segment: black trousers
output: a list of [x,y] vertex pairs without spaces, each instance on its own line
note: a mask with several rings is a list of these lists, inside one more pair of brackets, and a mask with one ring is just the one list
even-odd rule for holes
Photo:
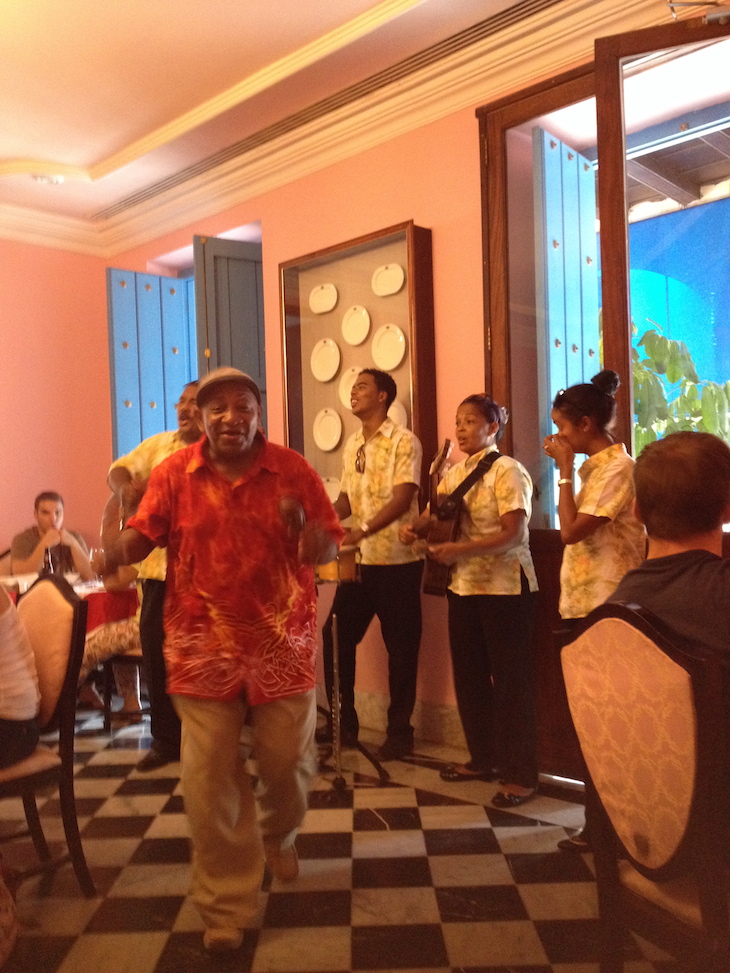
[[460,596],[448,591],[448,624],[457,706],[474,768],[485,770],[498,767],[505,782],[531,787],[537,784],[537,739],[532,634],[537,593],[530,593],[524,578],[521,595],[484,595]]
[[323,629],[323,650],[325,677],[328,699],[332,700],[333,658],[332,615],[337,614],[342,732],[356,735],[360,727],[354,703],[354,692],[357,646],[364,636],[374,616],[378,616],[388,656],[390,703],[388,714],[387,734],[389,738],[399,737],[413,740],[413,731],[410,722],[415,704],[418,658],[422,626],[420,585],[423,566],[421,561],[396,565],[361,565],[361,582],[345,582],[338,587],[330,614]]
[[0,718],[0,770],[26,759],[34,752],[39,739],[39,730],[35,719],[21,720],[15,720]]
[[151,733],[156,750],[175,757],[179,754],[181,725],[166,689],[166,668],[163,651],[164,639],[163,615],[165,592],[165,582],[146,578],[142,583],[143,594],[140,615],[140,638],[150,703]]

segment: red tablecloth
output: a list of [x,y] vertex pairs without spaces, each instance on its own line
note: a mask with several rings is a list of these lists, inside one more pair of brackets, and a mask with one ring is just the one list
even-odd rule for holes
[[114,621],[118,621],[135,615],[138,607],[138,599],[136,586],[120,592],[99,591],[91,592],[87,595],[81,594],[88,603],[87,634],[91,632],[100,625]]

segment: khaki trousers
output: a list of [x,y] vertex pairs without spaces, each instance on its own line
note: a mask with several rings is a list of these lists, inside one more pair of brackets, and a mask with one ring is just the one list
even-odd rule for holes
[[[315,768],[313,740],[316,720],[315,689],[304,693],[252,707],[242,698],[226,702],[179,695],[171,697],[182,724],[181,753],[181,777],[192,842],[192,897],[208,928],[242,928],[250,925],[257,915],[264,864],[262,840],[274,847],[291,846],[307,809],[308,786]],[[245,721],[251,726],[254,756],[258,766],[258,781],[255,792],[239,743]]]

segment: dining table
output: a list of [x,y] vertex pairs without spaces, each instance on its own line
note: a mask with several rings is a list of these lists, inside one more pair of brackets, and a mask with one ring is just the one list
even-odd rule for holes
[[[76,594],[88,603],[87,625],[87,635],[103,624],[135,616],[139,604],[137,588],[135,584],[123,590],[108,591],[101,580],[81,581],[75,573],[66,576]],[[39,576],[34,573],[10,576],[0,576],[0,585],[6,588],[14,601],[28,590]]]

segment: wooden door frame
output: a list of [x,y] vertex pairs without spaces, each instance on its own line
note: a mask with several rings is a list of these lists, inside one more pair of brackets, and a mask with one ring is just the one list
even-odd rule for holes
[[628,226],[626,207],[626,182],[622,60],[652,52],[730,36],[730,27],[717,24],[707,25],[701,17],[666,25],[595,39],[595,75],[599,164],[598,202],[601,224],[600,239],[602,275],[602,324],[604,364],[626,378],[617,392],[617,436],[630,450],[633,439],[633,394],[631,376],[631,334]]
[[[593,64],[589,64],[477,109],[480,130],[482,215],[485,372],[485,387],[499,403],[510,403],[511,367],[509,321],[509,267],[506,130],[541,115],[595,95]],[[511,426],[507,424],[502,448],[508,453],[512,452]]]
[[[590,97],[596,97],[599,170],[598,187],[598,206],[601,222],[600,242],[602,267],[612,271],[602,274],[602,333],[604,366],[615,370],[623,379],[617,394],[617,436],[631,452],[633,437],[633,401],[631,375],[629,256],[625,195],[625,143],[623,125],[622,59],[668,48],[730,36],[730,27],[718,24],[705,24],[702,17],[595,39],[595,61],[479,108],[482,213],[485,386],[498,402],[510,402],[511,374],[509,319],[509,268],[506,130],[542,115]],[[512,449],[511,429],[507,425],[503,444],[506,452]]]

